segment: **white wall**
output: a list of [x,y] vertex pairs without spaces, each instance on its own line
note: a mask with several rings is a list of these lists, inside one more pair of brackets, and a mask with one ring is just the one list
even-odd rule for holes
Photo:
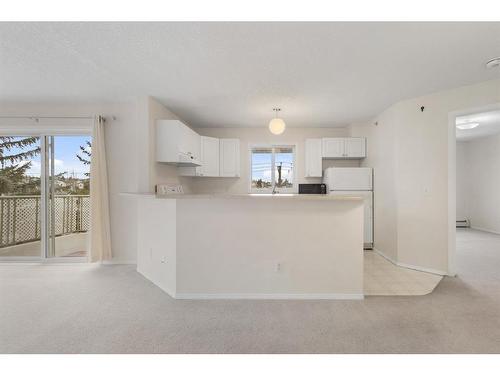
[[457,142],[457,220],[459,217],[459,207],[462,216],[469,219],[472,227],[478,229],[500,233],[500,134],[464,142]]
[[[296,144],[296,170],[298,183],[317,183],[321,182],[321,178],[305,178],[305,153],[304,148],[306,138],[313,138],[345,136],[349,136],[349,128],[287,128],[283,134],[278,136],[271,134],[267,127],[253,127],[251,128],[200,128],[194,129],[201,135],[223,138],[236,138],[240,139],[240,148],[241,178],[192,178],[192,188],[195,193],[206,193],[210,192],[225,193],[244,194],[249,192],[250,176],[250,154],[249,149],[251,144]],[[329,160],[324,162],[323,167],[335,166],[359,166],[359,161],[339,161]]]
[[469,196],[468,195],[468,181],[466,161],[467,161],[466,154],[466,146],[468,142],[457,142],[456,149],[456,216],[456,220],[464,220],[468,218],[468,210],[467,208]]
[[[375,242],[376,248],[390,256],[394,254],[393,249],[377,243],[379,236],[388,238],[392,236],[389,232],[397,231],[397,256],[395,260],[401,263],[445,273],[448,272],[449,260],[448,256],[454,247],[454,232],[449,231],[455,224],[455,195],[454,190],[455,180],[454,159],[456,143],[454,138],[450,136],[449,114],[456,111],[490,105],[500,101],[500,80],[494,80],[440,92],[396,103],[381,115],[391,113],[394,129],[389,136],[394,138],[383,147],[394,147],[395,166],[380,165],[374,162],[375,168],[395,168],[386,178],[393,176],[395,187],[382,184],[375,186],[375,205],[382,196],[394,195],[396,200],[397,225],[384,227],[381,214],[375,216],[376,233]],[[376,134],[386,131],[383,126],[372,128],[372,123],[381,119],[386,122],[382,117],[378,117],[368,124],[351,128],[358,135],[367,134],[369,144],[375,145]],[[387,210],[392,215],[393,205],[389,204]],[[387,151],[376,149],[375,154]],[[422,113],[421,106],[426,107]]]
[[[139,245],[138,271],[174,297],[181,298],[359,298],[363,295],[363,237],[362,224],[363,209],[361,200],[317,200],[311,199],[255,197],[219,198],[188,197],[163,199],[142,196],[138,198],[140,220],[138,237]],[[192,228],[196,228],[195,236]]]
[[362,167],[371,167],[374,171],[374,179],[373,183],[374,191],[374,240],[375,248],[383,253],[392,259],[397,259],[397,229],[398,225],[397,218],[397,190],[395,174],[397,163],[396,153],[395,126],[395,116],[394,109],[390,108],[378,116],[376,120],[368,124],[351,125],[351,136],[363,136],[367,137],[367,156],[362,163]]
[[137,271],[171,295],[175,295],[176,290],[177,268],[176,250],[177,236],[176,200],[172,199],[156,199],[152,196],[145,196],[143,197],[135,197],[138,206],[137,215],[138,222],[137,225],[138,230],[137,239],[138,248],[137,261]]

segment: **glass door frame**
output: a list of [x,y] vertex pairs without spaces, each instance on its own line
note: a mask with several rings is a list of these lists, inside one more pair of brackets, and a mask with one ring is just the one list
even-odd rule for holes
[[[91,136],[90,127],[88,130],[78,129],[78,131],[33,132],[27,131],[8,131],[4,132],[0,129],[1,135],[18,136],[35,136],[40,138],[40,161],[41,165],[40,178],[41,189],[40,220],[41,237],[40,244],[40,257],[30,256],[11,256],[13,257],[0,256],[0,263],[4,262],[17,263],[22,262],[35,263],[51,262],[58,263],[84,263],[88,262],[88,255],[80,257],[51,257],[49,253],[52,241],[52,248],[55,249],[55,236],[51,237],[49,229],[50,218],[49,207],[52,212],[52,217],[55,217],[55,205],[50,203],[50,192],[54,198],[54,181],[51,185],[51,177],[55,176],[55,172],[54,157],[55,153],[54,148],[54,137],[59,136]],[[54,221],[50,224],[54,228],[55,223]],[[52,139],[52,145],[49,144],[49,139]],[[53,229],[51,233],[56,233]]]

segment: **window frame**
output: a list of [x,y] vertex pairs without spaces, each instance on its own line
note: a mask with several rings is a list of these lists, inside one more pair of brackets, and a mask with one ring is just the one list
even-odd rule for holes
[[[297,153],[298,145],[295,143],[268,143],[262,144],[258,143],[256,144],[249,144],[249,171],[248,180],[249,178],[248,189],[249,193],[254,194],[271,194],[275,183],[275,173],[276,175],[275,166],[275,148],[286,147],[292,148],[293,152],[293,169],[292,188],[276,188],[276,192],[281,193],[298,193],[297,174]],[[271,157],[271,163],[272,167],[271,172],[271,176],[272,186],[269,188],[252,188],[252,151],[257,148],[272,148]]]

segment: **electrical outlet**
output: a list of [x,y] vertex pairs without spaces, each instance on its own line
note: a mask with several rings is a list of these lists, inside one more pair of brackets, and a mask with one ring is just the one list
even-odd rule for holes
[[158,195],[181,194],[183,194],[183,190],[182,185],[174,185],[160,184],[156,186],[156,191]]
[[162,264],[165,264],[166,262],[166,257],[162,256],[164,257],[161,257],[161,260],[160,260]]
[[283,267],[283,264],[281,262],[277,262],[279,263],[276,263],[276,269],[275,269],[278,273],[282,271]]

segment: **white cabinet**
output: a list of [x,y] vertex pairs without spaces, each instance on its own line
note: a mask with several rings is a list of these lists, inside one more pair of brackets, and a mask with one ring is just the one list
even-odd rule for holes
[[323,158],[362,158],[366,157],[366,142],[365,138],[353,137],[349,138],[323,138],[322,145]]
[[349,138],[345,138],[345,151],[346,157],[353,158],[362,158],[366,157],[366,142],[365,138],[356,137],[353,137]]
[[305,139],[305,177],[322,177],[322,139],[320,138]]
[[220,145],[219,149],[220,153],[219,164],[219,173],[221,177],[240,177],[240,144],[239,139],[220,139]]
[[345,143],[344,138],[322,138],[322,156],[325,158],[341,158],[345,157]]
[[215,177],[219,176],[219,139],[211,137],[201,136],[201,158],[202,166],[197,167],[197,175],[200,176]]
[[211,137],[201,136],[200,140],[201,144],[201,166],[197,167],[182,167],[178,168],[179,175],[184,176],[211,177],[240,177],[240,146],[239,139],[220,139]]
[[156,161],[181,166],[195,166],[200,165],[200,136],[185,124],[178,120],[157,120],[156,125]]

